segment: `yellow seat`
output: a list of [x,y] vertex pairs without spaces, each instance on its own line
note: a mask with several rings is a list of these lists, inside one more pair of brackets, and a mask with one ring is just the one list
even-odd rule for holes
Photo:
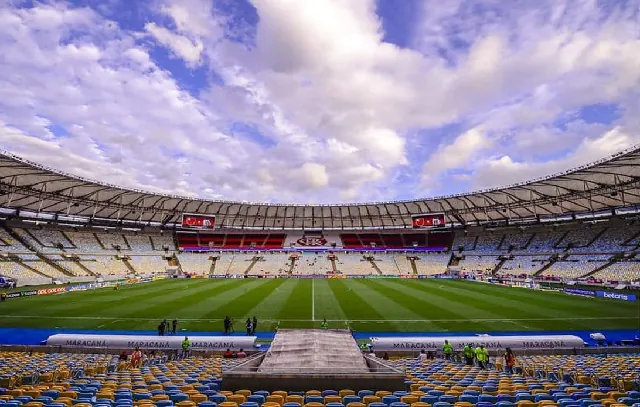
[[284,401],[288,395],[288,392],[280,390],[278,391],[274,391],[269,395],[273,395],[282,396]]
[[276,394],[277,395],[272,394],[268,396],[267,396],[266,400],[267,402],[276,403],[280,406],[282,406],[284,402],[284,398],[282,395]]
[[362,402],[367,405],[368,405],[375,402],[381,402],[381,398],[377,396],[373,395],[368,395],[363,397]]
[[41,393],[40,391],[36,390],[28,390],[30,391],[25,391],[24,394],[25,396],[29,396],[35,399],[36,398],[40,397]]
[[169,395],[163,394],[160,394],[152,396],[152,401],[156,402],[157,401],[166,400],[170,400]]
[[537,403],[531,401],[523,400],[524,401],[519,401],[516,403],[517,407],[537,407]]
[[246,398],[248,398],[253,393],[249,390],[245,389],[241,390],[236,391],[236,394],[242,395]]
[[351,396],[355,395],[355,391],[348,389],[343,389],[339,391],[339,395],[340,397]]
[[325,407],[323,403],[315,402],[305,403],[304,407]]
[[[233,402],[239,405],[245,402],[246,402],[246,398],[244,395],[238,394],[233,394],[229,396],[227,396],[227,401],[232,402]],[[272,401],[270,400],[269,400],[267,401]]]
[[288,395],[285,400],[286,403],[297,403],[301,405],[305,404],[304,403],[304,397],[299,395]]
[[208,400],[208,398],[206,395],[197,393],[199,394],[193,394],[189,396],[189,400],[192,401],[197,404]]
[[352,403],[348,403],[346,407],[366,407],[366,405],[360,402],[350,402]]
[[310,396],[321,396],[321,392],[317,390],[308,390],[305,394],[305,395]]
[[[196,405],[196,403],[192,401],[188,400],[184,400],[186,401],[182,401],[176,404],[177,407],[195,407]],[[233,406],[228,406],[231,407]]]
[[21,396],[22,396],[24,391],[21,389],[14,389],[6,391],[6,394],[11,396],[14,398]]
[[342,398],[338,395],[329,395],[324,397],[324,401],[323,399],[325,405],[332,402],[335,403],[342,403]]
[[43,405],[43,403],[42,402],[32,401],[25,404],[24,403],[24,407],[42,407]]
[[415,403],[419,401],[419,397],[411,395],[406,395],[408,396],[403,396],[400,398],[402,403],[411,404]]
[[417,403],[412,403],[410,407],[432,407],[431,404],[423,402],[415,402]]
[[72,404],[72,399],[71,399],[67,397],[60,397],[54,401],[57,403],[61,403],[66,405],[67,406],[71,406]]
[[378,398],[382,399],[382,397],[389,395],[393,394],[392,393],[388,391],[376,391],[375,396],[380,397]]
[[273,402],[266,402],[262,404],[261,407],[280,407],[280,404]]

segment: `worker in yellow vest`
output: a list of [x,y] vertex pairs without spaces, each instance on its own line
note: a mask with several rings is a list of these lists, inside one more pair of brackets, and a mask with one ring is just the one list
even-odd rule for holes
[[447,340],[444,341],[443,350],[444,356],[446,360],[451,360],[452,358],[453,349],[452,345]]

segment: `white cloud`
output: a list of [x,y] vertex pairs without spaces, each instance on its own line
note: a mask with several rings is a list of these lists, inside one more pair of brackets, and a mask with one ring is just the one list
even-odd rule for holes
[[[426,1],[419,27],[407,27],[415,32],[413,48],[402,48],[386,42],[374,0],[318,0],[301,5],[293,0],[253,0],[259,20],[251,46],[226,39],[239,24],[226,21],[207,0],[161,0],[154,2],[143,32],[127,31],[88,8],[36,3],[35,8],[0,8],[0,72],[0,120],[12,135],[1,140],[4,147],[61,169],[112,182],[202,196],[255,201],[322,201],[408,198],[407,192],[417,188],[396,185],[398,173],[410,174],[444,190],[454,184],[471,187],[505,183],[588,161],[633,142],[640,131],[640,39],[630,6],[621,3],[605,14],[593,3],[575,4],[570,1],[516,2],[508,6],[498,1]],[[211,79],[220,76],[224,82],[188,92],[184,82],[150,55],[150,46],[163,46],[190,68],[208,68]],[[618,106],[621,117],[614,123],[592,124],[577,116],[583,106],[607,102]],[[440,133],[438,127],[454,124],[457,133]],[[235,130],[236,123],[246,124],[251,129]],[[57,138],[61,127],[69,134]],[[406,134],[427,134],[409,139]],[[46,151],[65,151],[60,156]]]
[[145,24],[146,31],[150,33],[156,40],[170,49],[179,57],[186,61],[191,66],[196,66],[201,64],[201,57],[204,47],[201,41],[197,39],[193,40],[185,36],[174,33],[163,27],[157,26],[154,22]]

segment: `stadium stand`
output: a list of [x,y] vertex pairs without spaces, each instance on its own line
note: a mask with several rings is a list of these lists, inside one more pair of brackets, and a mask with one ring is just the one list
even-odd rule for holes
[[436,254],[438,253],[427,253],[423,254],[419,254],[418,260],[415,262],[418,275],[432,275],[443,274],[446,272],[447,266],[450,260],[451,255],[447,253]]
[[585,275],[606,264],[610,257],[609,255],[583,255],[579,256],[569,256],[565,259],[556,261],[547,269],[542,272],[541,275],[555,276],[564,279],[574,279]]
[[200,275],[209,275],[212,263],[212,260],[210,260],[211,254],[191,253],[182,253],[177,256],[183,272],[186,273]]
[[124,238],[127,242],[132,251],[137,252],[149,252],[153,251],[151,244],[151,238],[147,235],[143,235],[134,234],[130,235],[124,235]]
[[66,232],[66,234],[77,248],[81,252],[89,253],[93,253],[100,252],[104,250],[98,241],[93,233],[89,232],[72,232]]
[[211,407],[215,405],[223,407],[253,406],[264,407],[337,407],[341,406],[400,407],[450,406],[467,407],[553,407],[602,406],[615,407],[634,406],[640,403],[637,372],[640,367],[640,354],[603,355],[560,355],[516,356],[515,374],[504,373],[501,358],[491,358],[488,370],[439,359],[428,360],[411,357],[392,358],[388,363],[406,373],[406,389],[401,391],[334,389],[310,389],[300,392],[283,389],[275,391],[252,391],[240,388],[224,389],[224,372],[238,364],[238,360],[224,359],[220,357],[193,357],[183,360],[167,360],[166,355],[152,355],[146,358],[140,368],[131,367],[130,361],[119,361],[116,357],[102,354],[81,354],[2,352],[0,356],[0,403],[10,406],[92,406]]
[[144,275],[148,275],[161,274],[165,272],[168,262],[159,255],[133,255],[129,257],[129,262],[137,274]]
[[474,272],[491,273],[495,268],[497,266],[498,260],[496,256],[465,255],[463,260],[461,260],[460,265],[462,271],[467,272]]
[[131,249],[129,245],[123,235],[119,233],[96,233],[94,234],[101,247],[106,250],[129,250]]

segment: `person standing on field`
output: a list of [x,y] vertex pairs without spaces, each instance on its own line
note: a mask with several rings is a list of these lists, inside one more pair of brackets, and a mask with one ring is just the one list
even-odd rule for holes
[[174,319],[172,322],[172,335],[174,335],[176,334],[178,322],[177,319]]
[[256,316],[254,314],[252,322],[252,335],[255,335],[256,333],[258,321]]

